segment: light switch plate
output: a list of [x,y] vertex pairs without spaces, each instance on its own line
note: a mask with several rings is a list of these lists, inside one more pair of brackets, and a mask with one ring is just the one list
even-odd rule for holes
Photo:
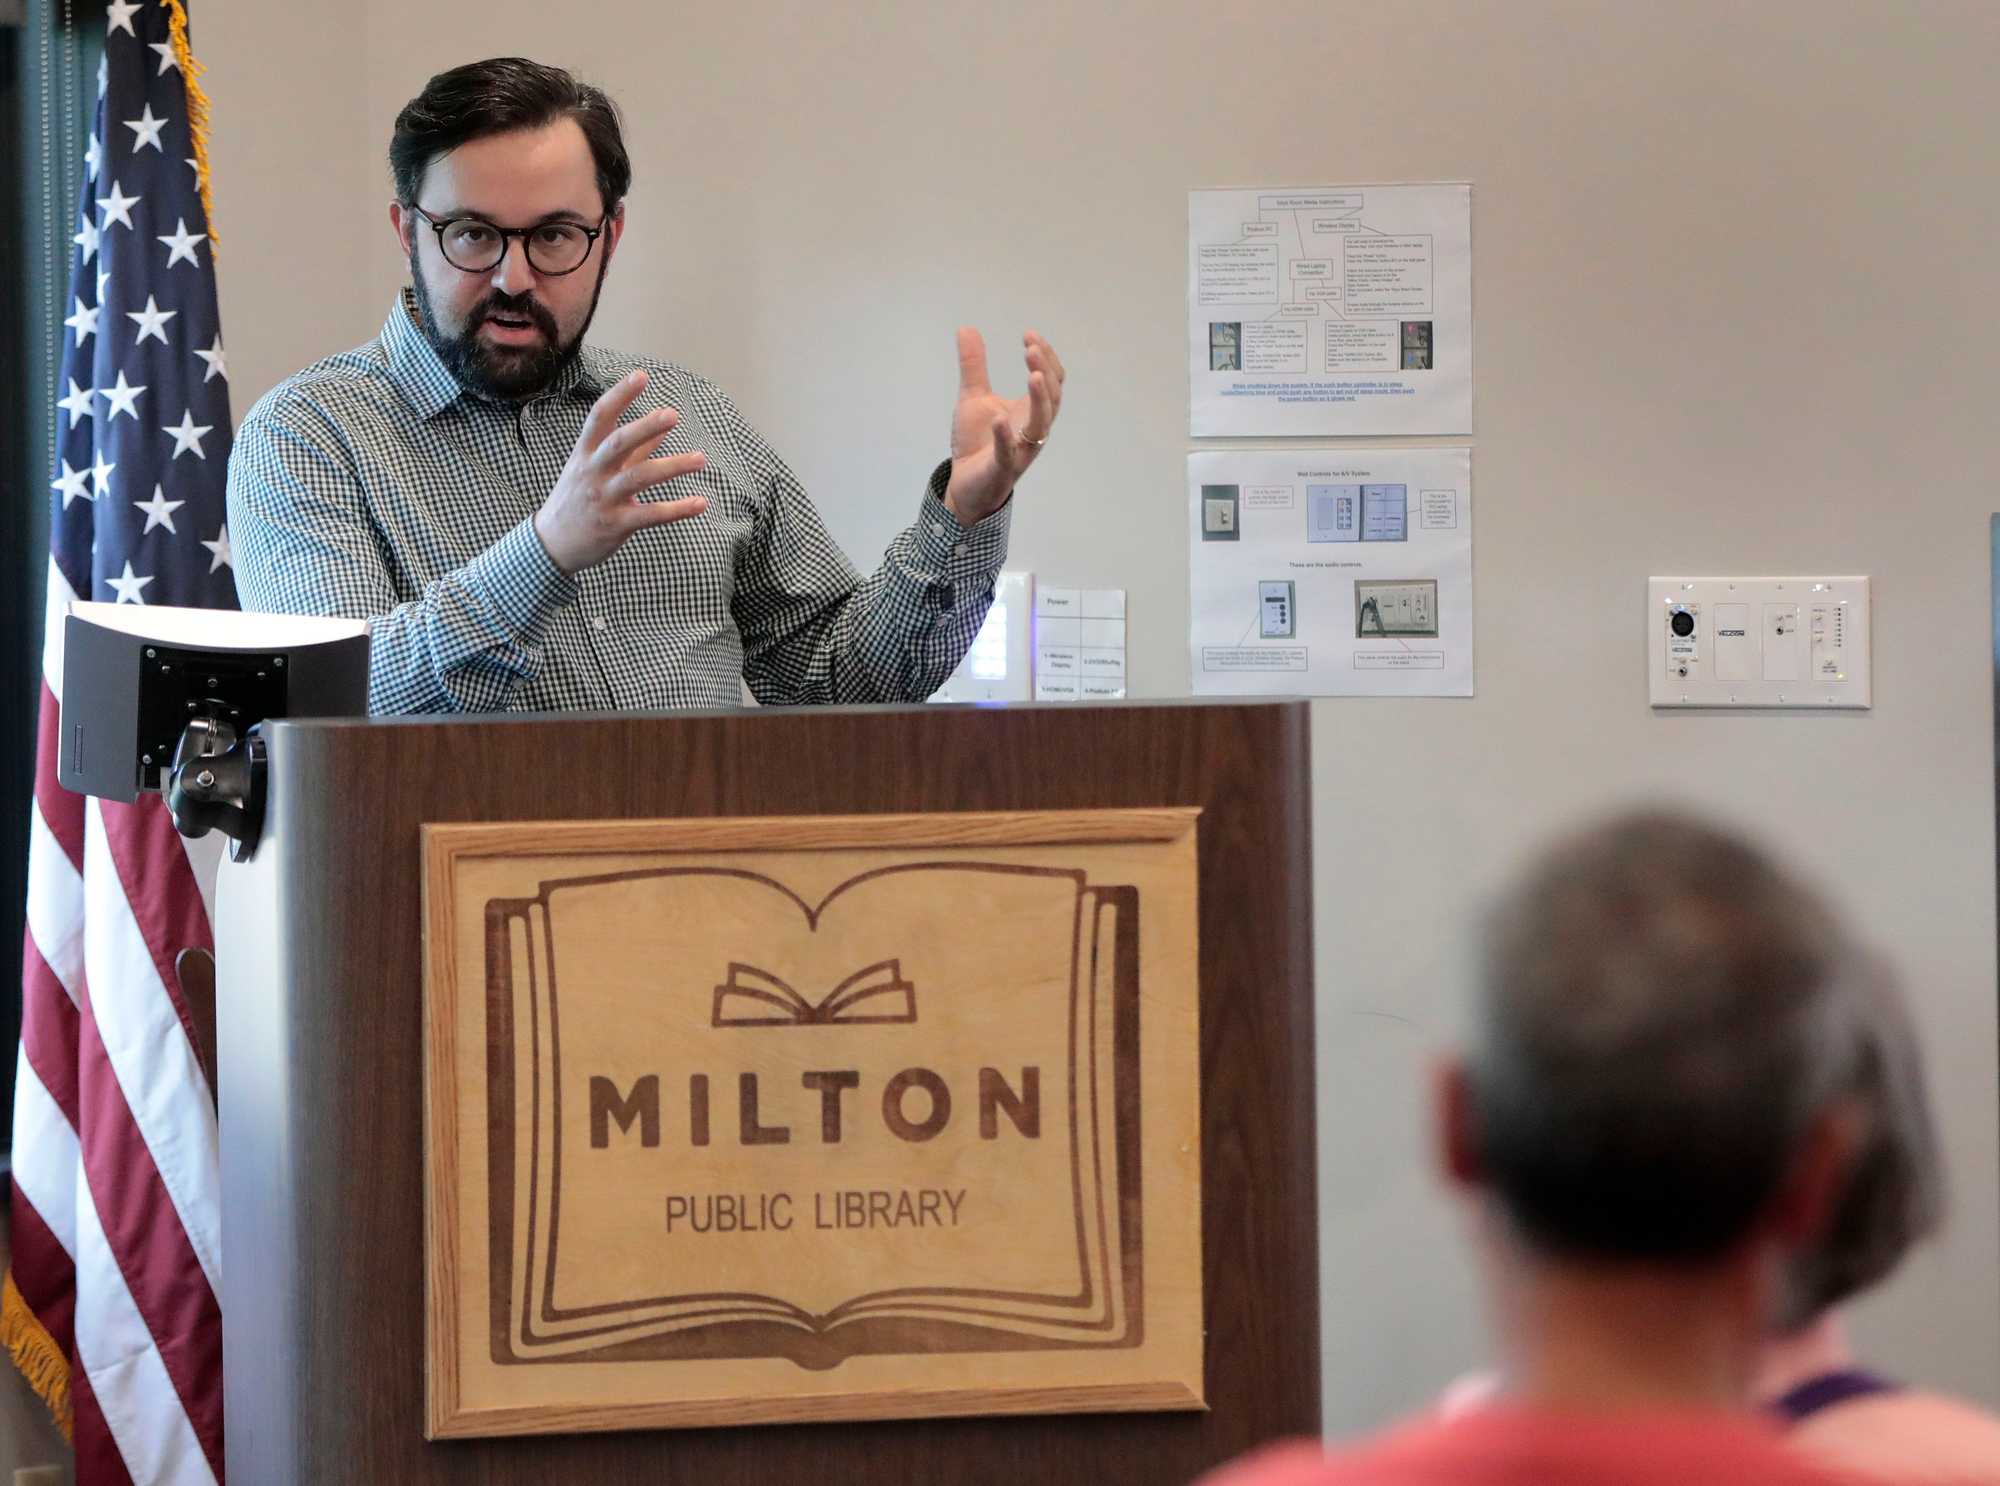
[[1651,577],[1648,582],[1646,625],[1650,701],[1655,708],[1704,708],[1867,709],[1872,706],[1870,584],[1866,576],[1827,577]]
[[996,581],[994,599],[981,628],[960,665],[929,700],[936,702],[998,701],[1028,700],[1032,695],[1032,675],[1030,663],[1030,636],[1034,602],[1033,574],[1025,571],[1003,571]]

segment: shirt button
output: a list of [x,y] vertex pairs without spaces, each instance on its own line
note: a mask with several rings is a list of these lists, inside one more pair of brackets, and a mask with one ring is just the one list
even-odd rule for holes
[[930,528],[932,536],[943,536],[943,528],[940,523],[932,522]]
[[601,616],[593,616],[591,621],[592,628],[599,632],[603,632],[608,628],[607,621]]
[[954,555],[962,558],[967,555],[969,549],[966,543],[960,542],[953,547]]

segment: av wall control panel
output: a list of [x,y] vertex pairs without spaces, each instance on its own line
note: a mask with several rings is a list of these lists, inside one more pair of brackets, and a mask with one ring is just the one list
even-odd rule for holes
[[1647,601],[1649,696],[1654,707],[1867,708],[1871,706],[1869,578],[1862,576],[1829,577],[1649,578]]

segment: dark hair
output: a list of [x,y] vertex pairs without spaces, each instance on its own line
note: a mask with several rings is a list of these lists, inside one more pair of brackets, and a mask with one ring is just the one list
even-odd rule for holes
[[1811,1247],[1789,1262],[1775,1329],[1790,1335],[1816,1320],[1822,1312],[1888,1277],[1913,1245],[1936,1230],[1944,1216],[1945,1188],[1936,1129],[1932,1117],[1921,1047],[1904,998],[1888,966],[1877,964],[1863,986],[1861,1055],[1848,1090],[1862,1119],[1857,1149],[1828,1223]]
[[1518,1234],[1544,1253],[1605,1260],[1698,1263],[1719,1259],[1747,1234],[1776,1197],[1815,1118],[1852,1087],[1859,1042],[1854,955],[1827,908],[1762,854],[1734,835],[1672,815],[1653,813],[1620,819],[1558,845],[1500,902],[1486,938],[1478,1036],[1469,1064],[1474,1139],[1487,1178]]
[[590,146],[605,212],[613,210],[630,189],[631,171],[617,107],[601,89],[582,82],[564,70],[513,56],[466,64],[435,75],[397,116],[388,153],[398,201],[413,206],[425,171],[434,160],[475,139],[518,130],[539,128],[565,117],[576,120]]

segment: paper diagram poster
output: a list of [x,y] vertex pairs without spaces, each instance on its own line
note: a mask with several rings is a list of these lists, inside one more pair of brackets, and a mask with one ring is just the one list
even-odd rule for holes
[[1470,449],[1433,449],[1204,452],[1188,456],[1192,691],[1208,695],[1468,696],[1473,695]]
[[1191,191],[1188,300],[1191,436],[1471,435],[1471,186],[1453,184]]

